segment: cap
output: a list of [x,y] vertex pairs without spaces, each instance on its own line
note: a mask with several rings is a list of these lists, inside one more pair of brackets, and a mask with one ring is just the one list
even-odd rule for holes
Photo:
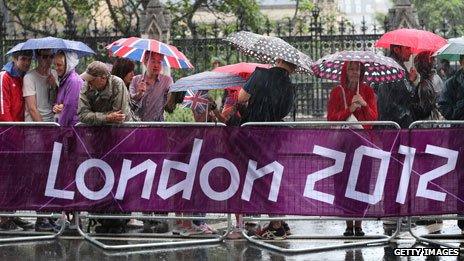
[[106,76],[110,75],[110,72],[108,67],[105,63],[98,61],[94,61],[88,65],[86,70],[81,76],[82,79],[88,82],[93,80],[93,79],[97,77]]

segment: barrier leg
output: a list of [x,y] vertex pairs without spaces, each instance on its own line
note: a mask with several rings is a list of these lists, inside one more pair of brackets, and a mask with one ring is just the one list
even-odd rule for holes
[[[456,246],[454,246],[445,242],[433,239],[460,239],[462,240],[463,238],[461,234],[453,234],[443,235],[445,234],[437,235],[429,235],[421,236],[423,235],[418,235],[412,230],[411,225],[411,219],[412,218],[408,217],[408,232],[415,238],[417,242],[428,245],[433,244],[448,248],[456,248]],[[459,247],[462,252],[464,249],[463,247]]]
[[[66,224],[69,223],[66,219],[63,212],[59,217],[60,230],[54,233],[43,233],[32,231],[1,231],[0,234],[5,235],[23,235],[16,237],[0,238],[0,243],[20,242],[33,241],[53,240],[57,238],[62,235],[66,228]],[[2,214],[1,217],[47,217],[51,218],[55,217],[54,215],[38,214],[20,215],[22,214]]]
[[[338,249],[359,247],[363,247],[381,245],[387,244],[397,237],[400,231],[401,225],[401,218],[399,218],[396,225],[396,229],[392,236],[380,235],[368,235],[361,237],[348,237],[342,236],[320,235],[294,236],[288,236],[284,241],[295,239],[318,240],[316,239],[331,240],[361,240],[363,241],[359,242],[344,243],[324,246],[292,249],[280,247],[273,244],[269,243],[254,236],[248,236],[245,230],[242,231],[242,235],[247,241],[256,245],[260,247],[263,247],[280,253],[289,254],[305,253],[326,251]],[[308,219],[301,218],[299,219],[292,219],[295,220],[321,220],[319,219]],[[280,216],[279,220],[288,220],[290,219],[281,218]],[[274,219],[269,218],[264,220],[272,220]],[[257,220],[252,218],[246,220]],[[370,240],[363,240],[368,238]],[[258,219],[263,220],[265,219]]]
[[[75,212],[75,217],[77,229],[80,235],[84,237],[84,239],[97,246],[103,249],[108,250],[120,250],[142,248],[170,247],[188,246],[204,244],[214,244],[221,243],[227,236],[231,229],[231,214],[228,214],[227,217],[228,224],[227,229],[223,235],[214,238],[200,239],[195,239],[181,240],[170,242],[163,242],[141,243],[135,244],[113,245],[104,244],[99,240],[95,237],[89,234],[84,232],[81,228],[79,224],[79,213]],[[125,240],[140,240],[140,238],[129,238],[135,235],[122,234],[126,237]],[[161,237],[156,238],[157,235],[152,234],[152,240],[158,240],[162,238],[167,238],[167,236]],[[105,240],[115,240],[119,237],[109,237]],[[178,217],[172,217],[172,219],[178,219]],[[193,217],[190,219],[199,218],[197,217]],[[167,216],[162,218],[168,218]]]

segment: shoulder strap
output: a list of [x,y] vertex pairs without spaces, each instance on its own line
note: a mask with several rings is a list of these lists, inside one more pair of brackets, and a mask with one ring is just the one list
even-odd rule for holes
[[346,97],[345,92],[343,86],[340,85],[342,96],[343,101],[344,103],[344,107],[345,109],[348,108],[346,100]]

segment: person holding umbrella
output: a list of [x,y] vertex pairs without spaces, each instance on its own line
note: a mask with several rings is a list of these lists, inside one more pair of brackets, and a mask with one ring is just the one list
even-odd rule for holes
[[37,60],[37,67],[26,74],[23,80],[23,94],[26,106],[25,115],[25,121],[34,122],[54,122],[54,116],[52,110],[53,102],[55,97],[51,97],[50,93],[55,91],[57,87],[57,76],[56,71],[51,69],[51,67],[54,57],[52,50],[48,49],[35,50],[35,56]]
[[[358,121],[374,121],[378,118],[376,97],[372,88],[363,82],[365,71],[365,67],[361,62],[353,61],[346,61],[342,67],[340,84],[332,90],[328,101],[327,118],[328,121],[348,121],[354,117]],[[361,225],[361,221],[346,220],[346,229],[343,235],[346,236],[364,236]],[[361,209],[365,209],[367,205],[354,207],[358,210]],[[372,127],[364,125],[363,128],[367,129]],[[344,191],[338,193],[343,197]],[[368,177],[364,177],[363,180],[368,181]],[[334,190],[339,191],[338,186],[336,186]]]
[[374,86],[378,97],[379,120],[384,121],[393,121],[399,124],[403,128],[408,128],[413,121],[413,116],[409,106],[415,90],[414,83],[417,78],[417,71],[413,68],[408,72],[403,62],[409,61],[412,54],[410,47],[394,45],[391,45],[390,50],[390,57],[403,67],[405,74],[403,79],[399,81],[390,83],[383,83]]
[[162,69],[161,64],[164,58],[164,55],[154,52],[146,52],[144,58],[143,63],[146,67],[146,73],[134,76],[130,85],[130,91],[131,99],[135,101],[138,106],[137,115],[141,121],[158,122],[164,121],[163,113],[165,104],[167,103],[169,87],[174,83],[171,77],[160,73]]
[[410,29],[402,28],[385,33],[375,44],[376,47],[388,48],[390,51],[390,57],[399,63],[406,72],[403,80],[387,84],[381,84],[375,87],[378,98],[379,120],[392,121],[396,122],[403,128],[408,128],[413,121],[413,117],[410,106],[412,98],[415,92],[415,83],[417,79],[417,71],[413,68],[408,72],[403,62],[408,62],[413,53],[418,53],[424,51],[437,51],[447,43],[446,39],[433,33],[424,30]]
[[248,103],[245,115],[242,115],[242,122],[267,122],[282,121],[288,114],[292,108],[295,96],[295,89],[290,79],[290,75],[295,72],[297,66],[282,59],[277,59],[275,67],[268,69],[258,67],[247,82],[244,87],[240,90],[238,98],[238,103]]
[[[287,116],[293,106],[295,95],[295,88],[291,82],[290,75],[295,72],[297,66],[282,59],[276,59],[276,66],[269,69],[257,67],[243,88],[239,91],[238,98],[238,104],[248,104],[242,117],[242,123],[247,122],[268,122],[283,121],[283,118]],[[282,220],[272,221],[260,231],[258,228],[257,233],[263,238],[284,237],[290,234],[290,229],[287,223]]]

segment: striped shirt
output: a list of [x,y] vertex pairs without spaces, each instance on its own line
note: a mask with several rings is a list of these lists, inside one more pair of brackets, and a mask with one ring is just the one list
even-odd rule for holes
[[[165,105],[167,101],[167,97],[169,89],[173,82],[172,77],[160,74],[159,74],[157,79],[153,85],[147,86],[147,90],[139,100],[133,100],[138,104],[139,109],[134,113],[139,117],[141,121],[150,122],[160,122],[164,121],[163,113]],[[139,82],[143,80],[143,75],[136,75],[133,79],[130,85],[130,90],[131,100],[136,95],[137,91],[137,86]]]

